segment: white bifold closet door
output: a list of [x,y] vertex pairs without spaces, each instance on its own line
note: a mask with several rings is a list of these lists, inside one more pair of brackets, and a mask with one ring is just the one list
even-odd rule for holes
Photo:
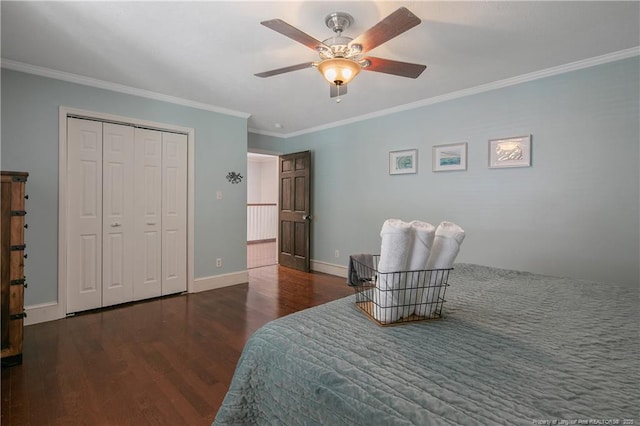
[[183,134],[163,133],[162,209],[162,295],[186,291],[187,261],[187,217],[187,136]]
[[187,136],[183,135],[95,121],[69,118],[67,149],[68,154],[67,273],[67,312],[73,312],[185,291],[186,287],[186,234]]
[[67,218],[67,312],[74,312],[102,306],[102,147],[103,135],[102,123],[84,120],[68,119],[67,126],[68,133],[67,138],[68,161],[67,174],[68,205]]
[[131,184],[134,177],[133,173],[134,169],[133,142],[134,130],[131,126],[127,126],[103,123],[102,192],[102,306],[107,306],[132,300],[134,284],[133,277],[134,264],[133,257],[134,249],[133,245],[134,235],[134,189]]
[[134,299],[138,300],[161,295],[162,283],[161,271],[162,235],[162,214],[161,210],[162,202],[162,134],[157,131],[141,129],[135,129],[136,142],[135,149],[136,168],[134,185],[137,196],[135,200],[136,220],[135,233],[135,262],[137,266],[134,274],[136,285],[134,292]]

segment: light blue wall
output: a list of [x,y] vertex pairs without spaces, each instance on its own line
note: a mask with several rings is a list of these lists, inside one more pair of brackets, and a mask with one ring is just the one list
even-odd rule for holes
[[[3,69],[1,85],[1,116],[2,126],[1,165],[3,170],[29,171],[27,213],[28,230],[25,236],[29,258],[25,265],[25,272],[29,286],[24,298],[27,306],[55,301],[57,297],[57,274],[58,182],[59,106],[63,106],[194,128],[195,134],[195,278],[205,277],[246,270],[246,183],[232,185],[224,178],[229,171],[237,171],[246,177],[247,119],[172,104]],[[223,258],[223,268],[215,268],[215,258]],[[223,190],[223,200],[217,200],[215,196],[216,190]]]
[[[381,225],[386,218],[418,219],[437,224],[444,219],[456,222],[466,230],[467,236],[457,260],[540,273],[598,280],[638,283],[640,252],[639,102],[639,58],[623,60],[352,124],[287,139],[249,134],[249,148],[277,152],[314,151],[314,175],[312,259],[346,266],[349,253],[379,252]],[[532,134],[533,166],[529,168],[488,169],[488,139]],[[431,171],[432,145],[468,142],[468,171],[435,173]],[[388,171],[388,151],[410,148],[419,149],[419,169],[417,174],[389,176]],[[341,258],[334,258],[334,250],[340,250]]]

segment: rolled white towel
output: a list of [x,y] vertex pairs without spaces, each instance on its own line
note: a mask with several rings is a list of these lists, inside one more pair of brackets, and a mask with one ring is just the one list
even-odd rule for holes
[[[465,232],[461,227],[451,222],[444,221],[440,223],[435,232],[434,242],[427,261],[427,270],[451,268],[459,252],[462,243],[465,237]],[[440,287],[442,274],[434,271],[427,278],[429,283],[429,287],[419,292],[419,303],[416,307],[415,314],[422,316],[431,316],[437,308],[442,287]]]
[[402,313],[399,307],[400,301],[400,295],[406,285],[406,271],[410,254],[412,237],[411,226],[407,223],[398,219],[388,219],[383,224],[380,235],[382,240],[378,269],[379,274],[376,288],[374,294],[374,318],[382,323],[390,323],[398,320]]
[[412,245],[407,270],[410,271],[407,276],[406,289],[401,295],[400,302],[403,307],[401,315],[404,319],[414,313],[417,303],[421,300],[418,296],[418,286],[425,282],[425,272],[418,272],[426,270],[427,261],[433,244],[436,228],[430,223],[415,220],[410,223],[412,234]]

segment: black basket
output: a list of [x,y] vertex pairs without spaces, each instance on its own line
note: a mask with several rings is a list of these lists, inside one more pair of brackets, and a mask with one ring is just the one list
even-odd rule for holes
[[383,326],[401,324],[411,322],[439,319],[443,317],[442,311],[449,273],[453,268],[382,273],[377,270],[380,255],[350,257],[351,269],[350,281],[355,290],[356,304],[367,316],[377,324]]

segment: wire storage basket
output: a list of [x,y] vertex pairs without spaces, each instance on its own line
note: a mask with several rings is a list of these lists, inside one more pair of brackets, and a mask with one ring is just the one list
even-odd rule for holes
[[384,273],[377,270],[380,255],[361,255],[350,257],[351,270],[350,275],[350,282],[355,291],[356,305],[372,320],[377,324],[382,326],[402,324],[410,322],[439,319],[443,317],[442,311],[449,273],[454,268],[392,272]]

